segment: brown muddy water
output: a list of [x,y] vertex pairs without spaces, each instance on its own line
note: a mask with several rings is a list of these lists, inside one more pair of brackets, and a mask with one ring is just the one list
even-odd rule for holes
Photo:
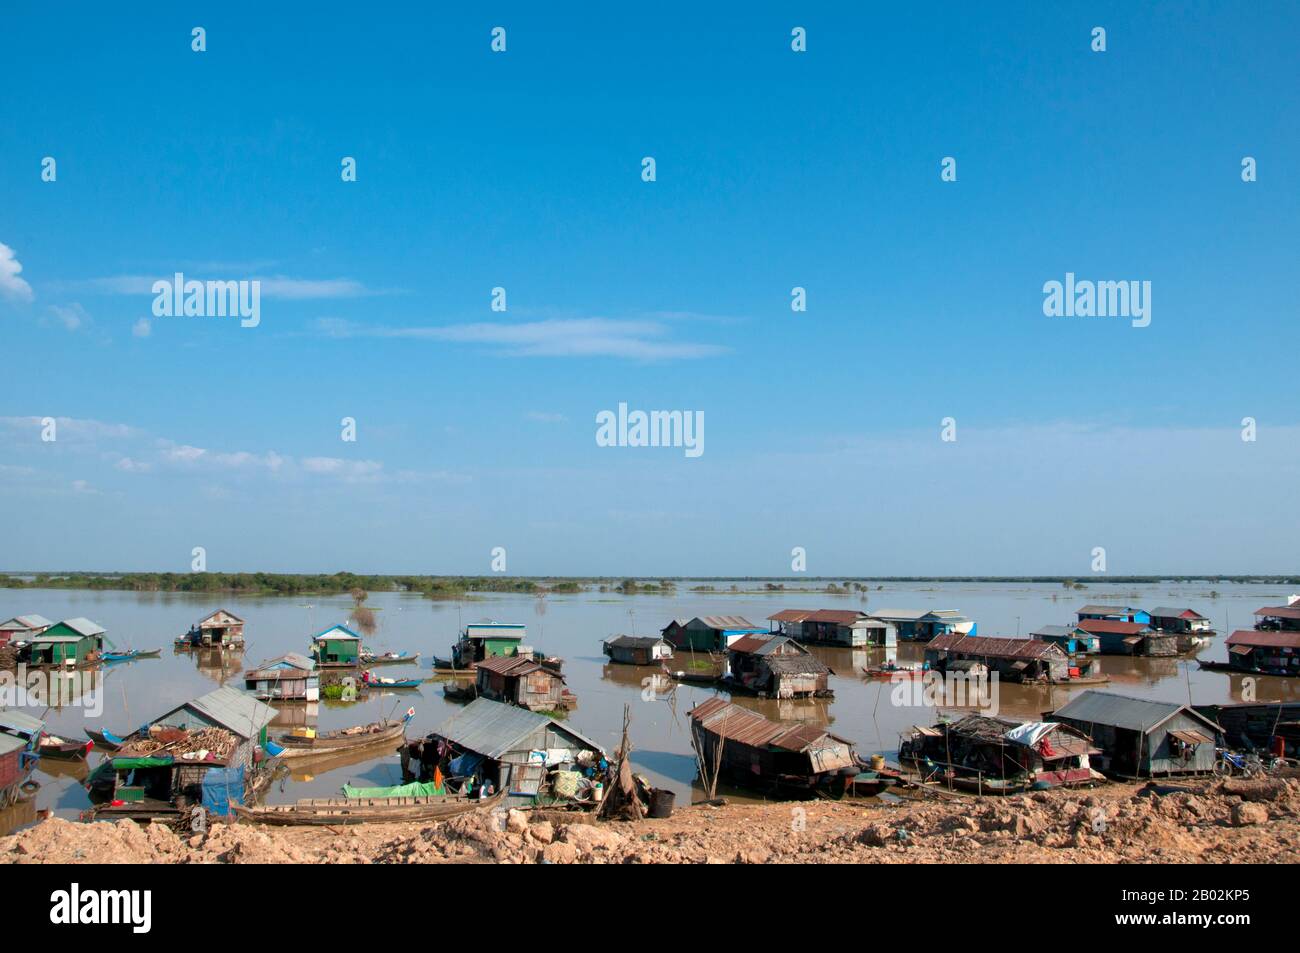
[[[1200,654],[1213,660],[1226,658],[1222,639],[1235,628],[1250,628],[1254,609],[1284,602],[1289,592],[1262,585],[1216,585],[1217,598],[1206,584],[1133,586],[1091,584],[1082,593],[1049,584],[885,584],[866,595],[835,596],[813,591],[730,592],[730,583],[711,582],[717,592],[691,592],[687,581],[674,594],[625,596],[595,591],[540,597],[496,594],[437,601],[414,595],[372,592],[367,602],[378,624],[367,644],[376,651],[422,652],[420,666],[385,666],[380,672],[390,677],[430,677],[430,654],[446,654],[461,624],[486,620],[527,623],[528,645],[565,658],[564,674],[580,702],[569,718],[576,727],[611,751],[618,743],[624,703],[632,704],[633,762],[654,784],[676,791],[679,804],[698,797],[686,712],[715,690],[685,685],[666,693],[646,690],[655,669],[610,664],[601,652],[601,639],[620,633],[653,634],[675,617],[719,614],[742,615],[758,625],[781,608],[958,609],[978,622],[978,635],[1023,635],[1045,624],[1067,624],[1084,602],[1140,606],[1187,605],[1211,618],[1219,634]],[[110,666],[102,688],[103,714],[95,718],[73,703],[58,709],[27,708],[63,738],[81,739],[86,725],[122,734],[224,682],[243,690],[242,670],[289,651],[307,652],[312,633],[349,619],[353,602],[348,596],[264,597],[42,590],[0,590],[0,619],[33,612],[55,620],[85,615],[103,625],[117,648],[163,648],[163,657]],[[854,741],[860,754],[895,754],[900,731],[935,720],[936,710],[898,697],[889,681],[860,679],[856,670],[885,661],[887,650],[812,649],[833,669],[833,700],[771,701],[737,695],[735,701],[770,718],[809,721]],[[1199,670],[1192,660],[1103,657],[1102,667],[1112,680],[1107,690],[1177,702],[1216,703],[1242,700],[1242,677]],[[326,731],[416,709],[408,736],[429,732],[458,708],[443,698],[441,682],[426,682],[418,690],[381,693],[352,704],[323,701],[311,711],[304,705],[282,705],[278,726],[309,724]],[[336,795],[344,783],[379,787],[401,781],[397,756],[381,751],[297,768],[267,794],[269,803]],[[171,642],[194,622],[220,606],[246,619],[246,652],[223,663],[220,653],[175,653]],[[48,762],[36,771],[36,807],[70,818],[88,806],[84,767]],[[1032,718],[1064,703],[1076,689],[1001,685],[998,700],[1002,715]],[[1259,677],[1255,693],[1260,700],[1300,699],[1300,680]],[[901,663],[920,661],[924,646],[902,643],[894,656]],[[741,590],[762,588],[751,580],[735,584]],[[93,751],[90,766],[104,756]]]

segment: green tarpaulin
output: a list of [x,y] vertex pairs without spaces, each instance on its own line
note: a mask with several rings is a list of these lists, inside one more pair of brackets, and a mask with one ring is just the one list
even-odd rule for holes
[[445,789],[431,782],[425,783],[413,782],[408,784],[389,787],[354,787],[350,785],[344,785],[342,789],[343,796],[349,798],[421,797],[438,796],[445,796]]
[[146,768],[168,766],[174,763],[173,758],[169,755],[164,757],[129,757],[112,759],[112,767],[116,770],[129,770],[139,768]]

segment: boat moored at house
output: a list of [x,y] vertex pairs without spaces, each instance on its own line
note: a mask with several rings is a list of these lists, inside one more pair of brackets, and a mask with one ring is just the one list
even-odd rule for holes
[[1081,620],[1077,626],[1078,630],[1097,639],[1099,655],[1127,655],[1147,657],[1169,657],[1179,655],[1176,635],[1157,632],[1144,622],[1088,618]]
[[341,624],[331,626],[312,637],[312,655],[318,669],[335,668],[356,668],[360,665],[361,636]]
[[532,711],[544,711],[557,712],[576,707],[576,697],[566,690],[564,676],[531,657],[517,656],[493,656],[478,662],[475,669],[475,688],[478,696],[495,701],[516,705]]
[[953,668],[953,663],[977,662],[984,664],[989,672],[996,672],[1001,679],[1016,682],[1079,683],[1085,681],[1100,681],[1106,678],[1089,667],[1072,664],[1071,657],[1056,643],[1034,639],[964,636],[954,633],[936,637],[926,645],[925,660],[934,671],[945,672]]
[[1214,636],[1215,632],[1209,619],[1189,607],[1156,607],[1149,612],[1151,628],[1158,633],[1175,636],[1177,650],[1181,653],[1190,652],[1208,643]]
[[264,747],[275,710],[246,694],[225,686],[171,709],[131,735],[91,775],[87,784],[97,805],[89,814],[95,819],[163,820],[183,825],[188,822],[193,808],[201,806],[209,815],[229,816],[231,803],[247,803],[269,782],[271,773]]
[[179,648],[223,648],[233,650],[241,649],[245,643],[244,631],[245,621],[227,610],[218,609],[193,624],[187,632],[175,640],[175,645]]
[[0,624],[0,648],[12,642],[25,642],[41,634],[55,624],[41,615],[31,614],[12,618]]
[[291,652],[261,663],[258,667],[244,672],[245,686],[258,700],[282,702],[314,702],[320,699],[320,683],[314,660],[302,654]]
[[952,634],[972,636],[977,635],[978,627],[976,623],[958,611],[949,609],[927,610],[894,609],[871,610],[870,618],[884,622],[894,627],[897,639],[903,641],[928,642],[939,636]]
[[[814,796],[818,791],[841,792],[860,771],[851,742],[814,725],[774,722],[752,711],[717,696],[701,702],[687,713],[691,726],[692,742],[702,769],[721,778],[739,786],[790,796]],[[702,778],[707,787],[710,779]]]
[[526,636],[526,626],[522,623],[504,623],[492,621],[467,624],[452,647],[450,659],[444,660],[434,658],[434,667],[458,670],[471,670],[484,659],[495,657],[512,657],[522,654],[532,655],[531,650],[525,650],[522,644]]
[[1073,727],[1055,721],[1025,722],[973,713],[953,722],[942,722],[931,727],[916,726],[906,733],[898,751],[901,763],[914,765],[925,781],[942,780],[954,787],[986,794],[1006,794],[1025,790],[1089,784],[1101,777],[1091,768],[1090,757],[1100,753],[1085,734]]
[[1202,667],[1239,672],[1293,677],[1300,676],[1300,630],[1254,630],[1237,630],[1224,641],[1228,651],[1228,663],[1202,663]]
[[731,643],[727,650],[729,675],[726,681],[731,685],[762,696],[783,699],[802,697],[828,697],[833,694],[829,687],[830,668],[814,656],[804,647],[787,636],[768,634],[754,634],[745,636]]
[[897,627],[891,623],[857,610],[783,610],[768,617],[773,632],[792,638],[802,643],[851,647],[880,646],[894,646],[897,642]]
[[56,623],[28,640],[22,657],[30,667],[84,667],[97,664],[102,656],[105,628],[81,616]]

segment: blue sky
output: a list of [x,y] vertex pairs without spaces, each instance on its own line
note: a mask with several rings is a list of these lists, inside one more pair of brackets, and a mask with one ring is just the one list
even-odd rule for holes
[[[45,4],[13,3],[0,44],[11,80],[0,127],[0,315],[8,383],[0,397],[0,506],[8,569],[187,569],[194,545],[220,570],[487,572],[492,547],[505,546],[510,573],[785,574],[799,545],[813,574],[1089,573],[1092,548],[1105,546],[1111,573],[1294,571],[1298,404],[1288,354],[1296,353],[1298,193],[1289,167],[1299,147],[1294,5],[1005,5],[993,12],[956,4],[907,11],[763,4],[744,13],[670,4],[621,13],[593,5],[332,14],[319,6],[141,4],[130,19],[90,6],[53,17]],[[247,330],[230,318],[152,317],[149,283],[179,271],[194,279],[262,281],[261,325]],[[594,415],[617,406],[704,412],[707,450],[597,447]],[[1042,284],[1065,277],[1152,282],[1152,321],[1044,317]],[[57,441],[40,441],[40,418],[60,419]],[[507,53],[490,52],[490,29],[507,28]],[[808,312],[790,311],[791,287],[807,288]],[[790,51],[792,27],[807,28],[808,52]],[[357,182],[340,181],[341,157],[357,158]],[[957,158],[957,182],[940,182],[942,157]],[[489,309],[494,286],[507,288],[508,312]],[[641,181],[641,157],[656,157],[657,182]],[[1242,157],[1256,157],[1258,182],[1241,181]],[[1107,29],[1107,52],[1090,51],[1092,27]],[[940,442],[942,418],[957,419],[957,442]],[[207,52],[191,51],[192,27],[207,29]],[[344,416],[357,419],[357,442],[339,439]],[[57,159],[57,181],[41,181],[42,157]],[[1258,440],[1240,440],[1245,416],[1258,420]]]

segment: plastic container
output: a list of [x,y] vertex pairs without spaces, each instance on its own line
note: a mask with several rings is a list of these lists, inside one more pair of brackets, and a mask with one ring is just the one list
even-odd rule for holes
[[665,789],[653,789],[651,793],[648,816],[652,818],[669,818],[672,814],[675,802],[675,793]]

